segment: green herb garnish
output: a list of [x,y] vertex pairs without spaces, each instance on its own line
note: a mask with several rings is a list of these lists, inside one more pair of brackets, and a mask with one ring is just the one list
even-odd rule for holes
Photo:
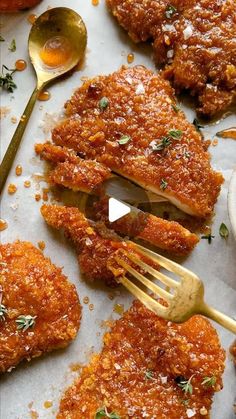
[[214,376],[210,377],[204,377],[203,382],[202,380],[201,384],[208,387],[213,387],[215,385],[216,381],[216,377]]
[[177,113],[180,111],[180,107],[176,104],[174,104],[172,103],[171,105],[174,111]]
[[188,151],[184,151],[184,158],[185,156],[188,160],[191,156],[191,153]]
[[28,328],[32,328],[35,324],[35,320],[37,316],[25,315],[27,316],[21,315],[16,319],[17,326],[18,324],[17,329],[20,330],[26,331]]
[[113,412],[109,413],[108,412],[106,407],[100,409],[96,412],[95,417],[94,419],[98,419],[106,417],[112,419],[121,419],[120,417],[117,413]]
[[150,370],[149,370],[145,372],[145,378],[149,380],[152,379],[153,379],[153,372]]
[[124,145],[128,143],[131,139],[132,138],[128,135],[123,135],[118,141],[118,142],[120,145]]
[[208,243],[211,244],[213,238],[215,238],[215,237],[213,234],[212,236],[210,232],[209,234],[202,236],[201,239],[205,239],[208,240]]
[[200,124],[197,118],[194,118],[193,123],[193,124],[198,132],[200,132],[201,129],[205,127],[204,126]]
[[178,382],[178,386],[185,392],[186,395],[187,393],[192,394],[193,392],[193,388],[191,382],[191,381],[193,377],[193,375],[188,379],[190,380],[187,380],[181,379],[179,383]]
[[5,40],[0,34],[0,42],[4,42]]
[[226,223],[221,223],[219,230],[219,233],[222,238],[227,239],[229,235],[229,231],[226,225],[224,224]]
[[5,316],[7,312],[7,309],[1,302],[0,307],[0,321],[5,321]]
[[[13,80],[12,75],[16,70],[14,69],[9,69],[4,65],[2,65],[2,73],[0,76],[0,87],[5,88],[7,91],[12,93],[15,88],[17,88],[17,87]],[[4,75],[4,70],[8,70],[7,71]]]
[[183,132],[181,130],[175,129],[174,130],[170,130],[168,134],[171,138],[175,139],[179,139],[182,135]]
[[16,42],[14,38],[11,42],[11,43],[8,49],[9,51],[14,52],[16,51]]
[[109,105],[109,101],[107,97],[102,97],[99,102],[99,107],[101,110],[105,110],[108,106]]
[[166,9],[165,14],[168,19],[171,19],[173,15],[177,12],[177,9],[172,5],[168,5]]
[[163,190],[165,190],[167,188],[168,184],[166,180],[164,179],[162,179],[160,184],[160,188]]
[[185,407],[186,406],[189,404],[189,399],[182,399],[181,401],[181,405],[182,403]]

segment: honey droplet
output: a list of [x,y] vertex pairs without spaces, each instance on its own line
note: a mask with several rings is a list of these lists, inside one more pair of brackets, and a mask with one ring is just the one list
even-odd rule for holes
[[39,241],[38,244],[39,249],[43,251],[45,249],[46,245],[44,241]]
[[134,59],[134,54],[133,53],[129,53],[127,56],[127,61],[129,64],[133,63]]
[[21,71],[25,70],[27,66],[27,64],[25,60],[21,59],[20,59],[15,62],[15,66],[16,70]]
[[94,6],[98,6],[99,4],[99,0],[92,0],[92,5]]
[[83,302],[84,304],[88,304],[89,302],[89,297],[87,296],[83,298]]
[[8,194],[12,195],[13,194],[17,191],[17,186],[14,184],[9,184],[8,189]]
[[8,225],[8,224],[5,220],[1,219],[0,220],[0,231],[2,231],[6,229],[7,229]]
[[42,197],[43,201],[48,201],[49,197],[48,198],[49,189],[47,188],[43,188],[43,192]]
[[216,146],[218,143],[218,139],[215,138],[212,142],[212,146]]
[[29,23],[33,25],[35,22],[37,18],[36,14],[30,14],[27,19]]
[[53,404],[53,402],[49,400],[48,400],[44,402],[44,407],[47,408],[51,408]]
[[89,310],[92,311],[94,310],[94,304],[89,304]]
[[51,95],[50,92],[46,91],[42,91],[42,93],[41,91],[38,97],[38,100],[42,101],[46,101],[50,99]]
[[120,315],[122,315],[124,312],[124,305],[122,304],[115,304],[113,310],[114,312]]
[[22,170],[23,170],[21,165],[17,165],[15,169],[15,172],[16,176],[21,176],[22,174]]
[[24,184],[25,189],[26,188],[30,188],[31,184],[31,182],[29,181],[25,181]]
[[55,68],[59,67],[63,65],[68,61],[72,54],[72,48],[70,43],[68,39],[62,36],[56,36],[47,40],[45,44],[40,52],[40,57],[44,64],[49,67],[54,68]]
[[37,202],[41,200],[41,195],[39,194],[35,194],[35,201],[37,201]]
[[17,118],[14,116],[11,117],[11,121],[13,124],[17,123]]
[[236,127],[232,127],[227,129],[226,129],[222,131],[216,133],[216,136],[223,138],[227,138],[236,139]]

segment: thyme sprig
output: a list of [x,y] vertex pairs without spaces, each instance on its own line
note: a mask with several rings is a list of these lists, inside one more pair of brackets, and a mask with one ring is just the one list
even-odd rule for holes
[[153,151],[161,151],[163,150],[172,144],[172,141],[181,138],[182,134],[182,131],[178,129],[173,129],[169,131],[167,136],[162,137],[159,142],[155,142],[152,144],[151,145]]
[[216,377],[214,376],[210,377],[204,377],[201,383],[203,385],[209,387],[213,387],[215,385],[216,381]]
[[25,331],[29,328],[30,328],[34,327],[35,323],[35,320],[37,316],[25,315],[20,315],[16,320],[17,326],[18,324],[17,329],[20,330]]
[[190,380],[186,380],[182,378],[181,378],[180,382],[178,384],[179,387],[183,390],[185,394],[192,394],[193,392],[193,387],[191,383],[191,381],[193,377],[193,375],[188,379]]
[[[8,92],[13,93],[14,89],[17,88],[16,84],[14,83],[12,75],[13,75],[16,70],[17,69],[9,69],[7,66],[3,65],[2,66],[2,73],[0,76],[0,87],[5,88]],[[6,71],[4,75],[4,70],[8,71],[7,72]]]
[[114,412],[108,413],[107,408],[105,407],[102,408],[97,410],[96,415],[95,413],[95,418],[93,419],[97,419],[106,418],[106,417],[110,419],[121,419],[119,415],[118,414]]

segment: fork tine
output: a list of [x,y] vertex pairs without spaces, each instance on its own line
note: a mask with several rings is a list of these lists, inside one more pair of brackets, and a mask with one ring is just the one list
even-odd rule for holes
[[140,260],[134,256],[130,254],[126,254],[127,257],[134,262],[139,266],[152,275],[156,278],[158,279],[166,285],[171,288],[175,288],[179,287],[179,283],[173,279],[172,279],[160,272],[150,266],[144,262]]
[[155,284],[150,280],[146,278],[136,270],[133,268],[122,259],[116,257],[116,261],[122,266],[144,285],[154,293],[158,295],[168,301],[168,300],[173,299],[173,295],[169,293],[157,285]]
[[166,313],[167,308],[159,303],[153,298],[147,294],[134,284],[129,279],[124,276],[123,276],[119,278],[119,282],[123,284],[135,297],[139,300],[149,309],[158,315],[162,316],[164,317]]
[[151,259],[155,261],[163,267],[168,270],[181,276],[185,273],[186,274],[191,274],[191,272],[187,269],[182,266],[179,265],[175,262],[166,258],[165,257],[154,252],[136,243],[134,244],[139,248],[139,252],[145,256],[147,256]]

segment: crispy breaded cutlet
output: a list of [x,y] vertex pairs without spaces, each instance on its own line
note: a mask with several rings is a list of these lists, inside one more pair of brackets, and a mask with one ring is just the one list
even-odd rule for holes
[[[95,414],[106,407],[108,413],[114,412],[118,416],[108,416],[123,419],[133,418],[138,419],[144,418],[155,419],[186,419],[192,417],[198,419],[209,418],[214,393],[222,388],[222,374],[224,370],[225,353],[220,344],[216,331],[208,320],[201,316],[195,316],[183,324],[176,324],[163,320],[147,309],[140,302],[135,301],[130,309],[112,326],[111,331],[105,334],[103,348],[100,354],[94,356],[89,364],[83,368],[81,375],[65,393],[61,401],[57,419],[93,419],[99,416]],[[183,388],[183,382],[188,380],[193,389],[185,392]],[[214,378],[211,385],[204,384],[205,377]]]
[[157,64],[165,64],[163,76],[172,81],[174,87],[179,91],[187,89],[198,101],[198,113],[208,116],[212,116],[219,112],[223,111],[230,105],[236,103],[236,42],[235,38],[236,26],[236,0],[222,0],[218,1],[202,0],[174,0],[170,2],[166,0],[106,0],[109,8],[118,21],[128,32],[131,38],[136,42],[151,40],[153,41],[154,54]]
[[97,221],[102,221],[110,228],[122,236],[127,236],[132,239],[134,238],[141,239],[161,249],[180,255],[184,255],[190,252],[195,246],[199,240],[197,236],[176,222],[163,219],[148,213],[140,211],[134,211],[118,219],[117,221],[110,223],[108,215],[108,198],[104,198],[94,203],[92,211],[93,219]]
[[[54,228],[63,230],[66,237],[70,239],[75,244],[80,268],[82,272],[88,280],[93,281],[99,280],[104,282],[110,286],[117,286],[117,279],[125,273],[124,269],[117,264],[115,258],[118,256],[126,260],[124,252],[133,254],[140,259],[146,260],[139,254],[135,245],[124,241],[112,231],[107,229],[103,223],[99,225],[89,220],[82,214],[78,208],[72,207],[48,205],[43,205],[41,208],[42,215],[47,223]],[[159,266],[155,265],[156,269]]]
[[0,372],[6,372],[17,366],[18,363],[25,359],[29,361],[33,358],[55,349],[66,347],[75,337],[79,329],[81,316],[81,308],[78,296],[75,288],[62,273],[61,269],[57,267],[36,248],[29,242],[15,241],[17,242],[0,245],[0,346]]
[[[138,237],[162,249],[178,254],[187,254],[192,250],[199,240],[195,234],[191,233],[178,223],[161,219],[153,215],[141,212],[136,216],[128,215],[111,224],[108,223],[108,198],[100,199],[92,211],[96,221],[104,221],[108,227],[110,227],[118,233],[131,238]],[[68,150],[64,147],[56,146],[49,143],[37,144],[35,147],[36,152],[44,159],[53,163],[54,167],[49,172],[48,178],[50,183],[65,186],[73,190],[78,190],[92,194],[103,194],[103,182],[107,179],[112,176],[110,171],[105,166],[90,160],[83,160],[77,157],[76,154]]]
[[[85,82],[65,105],[68,118],[57,126],[52,133],[52,139],[54,144],[72,149],[84,159],[95,160],[114,172],[120,174],[145,188],[166,198],[185,212],[197,216],[204,217],[210,214],[217,199],[223,179],[221,174],[213,171],[210,165],[209,155],[200,135],[192,124],[188,122],[182,111],[176,112],[173,91],[168,82],[142,66],[138,66],[131,68],[123,68],[108,76],[101,76]],[[105,109],[100,109],[100,99],[107,97],[108,104]]]

